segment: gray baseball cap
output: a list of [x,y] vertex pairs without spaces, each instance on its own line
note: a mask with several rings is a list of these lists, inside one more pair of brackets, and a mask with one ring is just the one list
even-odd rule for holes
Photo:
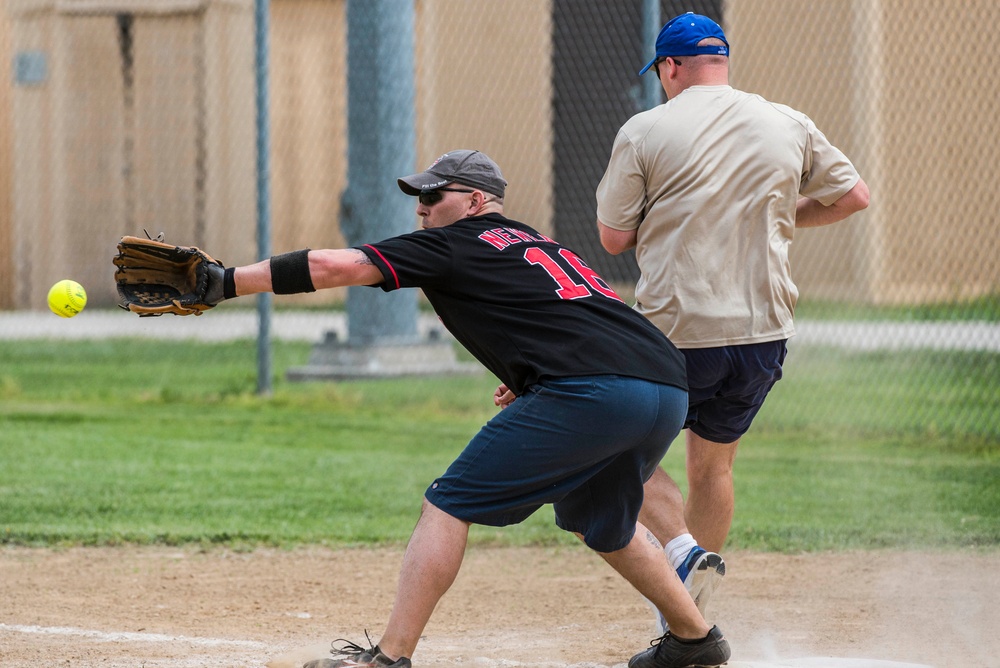
[[425,171],[397,179],[401,190],[408,195],[415,196],[423,192],[434,190],[452,182],[483,190],[503,199],[507,182],[502,175],[499,166],[483,152],[472,150],[454,150],[440,156]]

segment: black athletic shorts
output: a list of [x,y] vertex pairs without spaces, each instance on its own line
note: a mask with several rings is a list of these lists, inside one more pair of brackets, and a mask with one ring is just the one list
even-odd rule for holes
[[697,349],[681,349],[686,359],[689,390],[689,407],[685,426],[699,436],[715,443],[729,443],[737,441],[746,433],[772,387],[782,376],[782,366],[787,350],[786,339],[762,343]]
[[453,517],[480,525],[503,526],[522,522],[544,504],[553,503],[558,527],[583,535],[586,545],[600,552],[614,552],[631,542],[643,497],[643,487],[681,429],[687,405],[687,392],[676,387],[616,375],[541,380],[486,424],[441,477],[424,493],[428,501]]

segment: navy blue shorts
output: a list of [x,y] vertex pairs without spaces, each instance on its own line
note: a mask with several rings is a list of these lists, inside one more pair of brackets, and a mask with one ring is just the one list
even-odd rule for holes
[[764,343],[697,349],[685,349],[681,351],[685,355],[689,387],[689,406],[685,427],[704,439],[718,443],[729,443],[737,441],[746,433],[772,387],[782,376],[782,366],[787,350],[786,339]]
[[521,522],[546,503],[553,503],[558,527],[583,535],[587,545],[598,552],[614,552],[631,542],[643,497],[643,487],[681,429],[687,406],[687,394],[683,389],[618,375],[541,380],[485,424],[443,475],[431,484],[425,495],[430,503],[457,519],[482,525],[503,526]]

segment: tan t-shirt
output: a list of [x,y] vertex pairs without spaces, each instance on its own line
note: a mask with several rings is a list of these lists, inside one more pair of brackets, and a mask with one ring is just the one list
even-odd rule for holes
[[798,294],[790,273],[788,253],[794,230],[796,203],[801,194],[829,205],[852,189],[860,176],[843,153],[833,146],[807,116],[786,106],[725,86],[692,86],[663,105],[634,116],[618,131],[607,170],[597,189],[598,220],[616,230],[637,230],[636,258],[642,275],[636,287],[637,307],[680,348],[700,348],[755,343],[786,338],[794,334],[793,313]]

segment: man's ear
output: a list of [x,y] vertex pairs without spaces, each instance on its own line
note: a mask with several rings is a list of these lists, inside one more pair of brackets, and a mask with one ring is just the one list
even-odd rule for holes
[[480,210],[485,203],[487,199],[485,193],[479,190],[475,190],[472,194],[472,197],[470,203],[470,210],[475,211]]

